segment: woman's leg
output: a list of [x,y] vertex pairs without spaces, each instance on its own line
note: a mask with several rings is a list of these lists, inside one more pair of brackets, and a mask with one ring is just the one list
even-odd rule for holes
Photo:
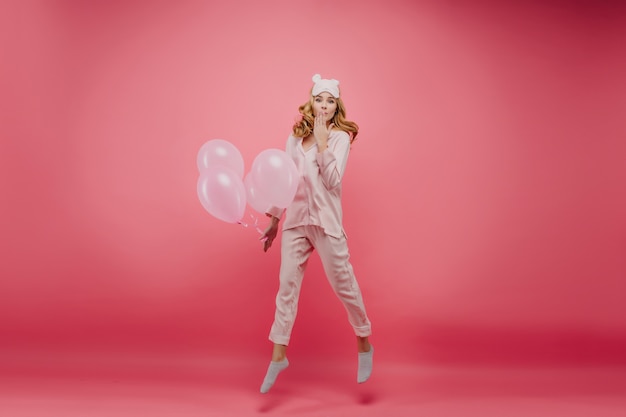
[[286,359],[286,355],[287,345],[275,344],[273,346],[272,361],[274,362],[278,362],[282,361]]
[[313,247],[306,236],[303,226],[283,231],[281,246],[281,262],[279,278],[279,289],[276,298],[275,318],[270,331],[269,339],[277,345],[288,345],[297,313],[298,303],[302,281],[308,260],[313,250]]
[[371,334],[371,324],[367,315],[361,291],[349,260],[349,252],[345,236],[338,238],[326,235],[321,228],[316,228],[316,233],[310,232],[311,236],[315,235],[313,243],[320,256],[327,278],[335,293],[343,304],[348,314],[349,321],[358,337],[363,338],[358,344],[363,349],[368,348],[369,344],[368,338]]
[[281,261],[279,290],[276,299],[276,308],[274,321],[271,328],[269,339],[274,343],[271,361],[260,389],[261,393],[267,393],[275,382],[280,372],[286,369],[289,364],[286,352],[297,313],[298,300],[302,281],[307,262],[313,249],[312,245],[304,234],[304,228],[296,228],[283,231],[281,246]]
[[317,228],[316,238],[312,240],[320,256],[328,279],[334,291],[343,304],[348,314],[348,318],[354,330],[357,337],[358,367],[357,382],[362,383],[368,380],[372,372],[374,350],[369,341],[371,333],[371,324],[367,316],[361,292],[349,260],[349,252],[345,236],[337,238],[324,234],[322,228]]
[[369,341],[369,337],[366,337],[356,336],[357,342],[357,351],[360,353],[370,352],[371,345]]

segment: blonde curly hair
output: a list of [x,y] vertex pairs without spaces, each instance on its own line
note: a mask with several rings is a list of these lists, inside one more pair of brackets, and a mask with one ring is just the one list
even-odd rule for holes
[[[310,99],[298,108],[301,117],[297,120],[293,126],[293,134],[295,137],[304,138],[308,136],[313,132],[314,122],[315,118],[313,114],[313,105],[315,97],[312,94],[312,88],[310,98]],[[345,106],[341,98],[336,98],[337,104],[337,109],[331,121],[337,129],[344,131],[350,135],[350,143],[354,142],[358,134],[359,127],[355,122],[347,120]]]

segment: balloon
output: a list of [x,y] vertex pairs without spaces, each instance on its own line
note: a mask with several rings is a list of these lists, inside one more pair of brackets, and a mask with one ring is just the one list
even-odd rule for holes
[[234,171],[228,168],[221,166],[207,168],[201,172],[197,183],[197,192],[201,203],[207,212],[220,220],[230,223],[237,223],[241,221],[246,207],[246,192],[242,181]]
[[234,171],[241,180],[243,178],[244,168],[244,163],[243,158],[237,147],[225,140],[221,139],[214,139],[206,142],[201,146],[197,156],[197,164],[199,171],[216,166],[224,166]]
[[262,199],[279,208],[286,208],[293,201],[299,182],[299,174],[296,166],[294,162],[284,151],[277,149],[267,149],[258,154],[253,163],[250,173],[252,182]]
[[256,211],[264,215],[272,205],[269,200],[267,200],[257,188],[250,173],[248,173],[245,177],[243,182],[246,192],[247,203]]

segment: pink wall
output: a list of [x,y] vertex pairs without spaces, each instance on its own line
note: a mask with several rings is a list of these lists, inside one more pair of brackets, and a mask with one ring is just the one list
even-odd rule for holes
[[[622,119],[626,101],[624,7],[553,1],[547,2],[383,1],[82,2],[56,1],[3,2],[0,8],[0,135],[1,250],[0,333],[4,346],[56,348],[194,350],[267,353],[279,259],[276,247],[265,255],[254,231],[218,221],[203,210],[196,196],[196,153],[205,140],[227,138],[243,152],[247,170],[260,150],[283,146],[314,72],[340,80],[349,115],[362,129],[353,148],[344,185],[345,222],[355,269],[365,296],[382,356],[423,360],[623,360],[626,343],[626,191],[626,129]],[[314,259],[306,278],[293,346],[305,352],[329,349],[328,338],[353,351],[351,331],[322,274],[318,259]]]

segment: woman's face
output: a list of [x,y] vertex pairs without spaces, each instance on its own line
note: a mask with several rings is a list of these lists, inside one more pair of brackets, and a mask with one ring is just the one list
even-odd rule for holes
[[323,92],[313,98],[313,113],[315,117],[319,114],[324,114],[324,120],[328,123],[332,119],[336,112],[337,108],[337,101],[329,92]]

